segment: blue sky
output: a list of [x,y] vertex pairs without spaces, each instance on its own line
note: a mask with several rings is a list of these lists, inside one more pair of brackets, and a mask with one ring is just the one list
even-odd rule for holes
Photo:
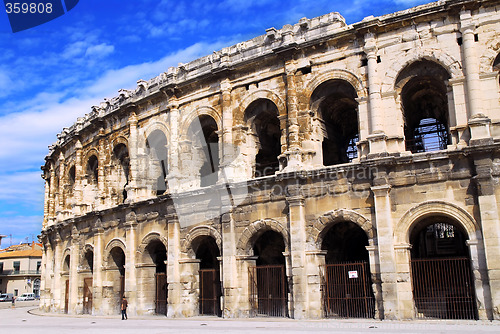
[[[348,24],[357,22],[370,15],[378,16],[428,2],[415,0],[356,0],[352,1],[310,0],[225,0],[218,1],[201,0],[81,0],[75,8],[59,18],[37,27],[12,34],[6,13],[0,10],[0,234],[12,235],[12,243],[35,239],[40,232],[43,215],[43,182],[40,168],[48,151],[48,146],[55,141],[58,133],[103,100],[115,96],[120,88],[134,89],[139,78],[147,80],[182,62],[187,62],[234,44],[263,34],[268,27],[280,28],[286,24],[293,24],[303,17],[310,18],[336,11],[344,16]],[[2,240],[2,248],[10,245],[10,237]]]

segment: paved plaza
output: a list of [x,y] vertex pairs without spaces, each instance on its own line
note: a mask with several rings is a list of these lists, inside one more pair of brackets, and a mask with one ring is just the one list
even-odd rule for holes
[[406,322],[402,321],[348,320],[310,320],[304,321],[289,319],[265,319],[261,318],[247,319],[223,319],[212,317],[202,317],[186,319],[168,319],[162,316],[153,316],[133,318],[123,322],[118,314],[116,317],[74,316],[46,314],[39,311],[35,302],[17,302],[15,308],[11,308],[10,303],[0,303],[0,320],[2,333],[84,333],[88,334],[99,333],[113,334],[140,333],[154,334],[165,333],[257,333],[403,333],[476,333],[500,333],[500,322],[444,321],[418,321]]

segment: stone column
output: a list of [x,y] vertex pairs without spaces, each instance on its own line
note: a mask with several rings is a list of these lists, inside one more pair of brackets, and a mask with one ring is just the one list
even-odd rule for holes
[[308,313],[307,317],[310,319],[319,319],[324,317],[324,305],[325,301],[323,295],[322,286],[325,275],[325,260],[327,252],[318,250],[316,251],[306,251],[306,259],[305,268],[307,275],[307,289],[309,297],[307,301],[308,309]]
[[478,318],[481,320],[488,320],[492,319],[491,289],[489,284],[487,267],[484,259],[485,255],[482,243],[483,240],[471,239],[466,241],[466,243],[469,248],[469,252],[471,261],[471,265],[473,273],[474,285],[476,295],[478,314]]
[[78,272],[79,263],[80,255],[80,247],[79,240],[80,236],[78,232],[74,226],[71,238],[70,268],[69,273],[70,287],[69,296],[69,303],[68,314],[77,314],[82,313],[82,308],[83,306],[80,299],[78,297],[78,287],[80,284],[80,278]]
[[130,166],[129,176],[129,180],[128,184],[125,189],[127,192],[127,196],[126,203],[132,203],[136,201],[138,196],[138,189],[140,181],[139,169],[138,162],[138,144],[137,121],[137,117],[135,112],[131,112],[128,120],[129,130],[129,139],[128,143]]
[[137,286],[136,263],[136,255],[137,247],[136,236],[137,222],[135,213],[133,211],[127,215],[125,224],[124,224],[126,231],[126,237],[125,284],[125,294],[130,304],[129,311],[131,315],[137,315]]
[[55,199],[56,187],[55,185],[56,181],[55,168],[54,163],[51,163],[50,172],[50,181],[49,202],[49,225],[50,225],[54,224],[55,220]]
[[369,258],[370,271],[372,284],[372,288],[375,300],[375,314],[374,318],[377,319],[383,320],[384,315],[383,312],[384,307],[383,304],[383,297],[381,281],[380,276],[380,266],[378,252],[378,248],[375,244],[374,239],[369,239],[369,245],[365,247],[368,252]]
[[380,86],[377,69],[377,47],[375,37],[372,33],[365,34],[365,40],[364,51],[366,55],[368,63],[367,66],[367,70],[369,97],[369,111],[371,123],[371,130],[370,134],[367,138],[369,142],[369,148],[370,154],[378,154],[387,152],[387,142],[386,144],[387,137],[384,131],[384,115],[383,110],[381,107],[381,101]]
[[291,193],[296,192],[295,196],[286,198],[289,207],[290,237],[290,246],[291,272],[293,283],[293,288],[292,292],[293,300],[293,308],[291,311],[294,319],[303,319],[308,318],[309,312],[308,306],[309,294],[307,282],[306,261],[305,246],[306,242],[305,217],[305,200],[299,193],[301,187],[297,184],[296,189],[290,189]]
[[469,122],[469,126],[471,134],[471,145],[481,144],[485,141],[493,143],[491,135],[490,128],[491,120],[482,113],[482,100],[481,83],[479,75],[479,62],[476,53],[477,46],[475,42],[475,21],[472,17],[470,10],[465,10],[460,13],[460,30],[462,34],[463,64],[465,71],[466,88],[468,105],[468,112],[470,117]]
[[474,154],[474,162],[476,170],[476,175],[474,178],[477,184],[478,192],[478,204],[480,220],[480,224],[484,241],[486,262],[491,291],[492,306],[494,319],[500,320],[500,219],[498,203],[495,191],[497,186],[492,175],[493,166],[491,153],[487,152],[478,152]]
[[220,129],[222,136],[221,144],[219,149],[220,155],[220,168],[219,183],[221,182],[225,183],[233,181],[238,176],[235,175],[234,164],[235,154],[237,154],[237,148],[233,142],[233,135],[232,131],[233,127],[233,113],[231,95],[232,87],[229,79],[224,79],[221,83],[221,97],[222,119],[222,129]]
[[64,312],[64,297],[65,281],[61,273],[62,258],[63,250],[62,238],[58,235],[54,239],[55,250],[54,263],[54,267],[52,285],[51,289],[53,293],[53,300],[52,311],[60,312],[60,313]]
[[48,180],[45,174],[45,172],[43,177],[45,181],[44,186],[44,217],[42,226],[42,230],[46,228],[48,224],[49,214],[49,206],[50,186],[50,176]]
[[287,137],[285,144],[286,151],[282,154],[286,155],[287,163],[285,170],[283,171],[292,171],[302,169],[302,165],[301,148],[299,136],[298,113],[298,102],[296,84],[296,74],[297,68],[294,60],[285,62],[286,81],[287,113],[286,131],[283,131]]
[[398,309],[399,319],[413,319],[415,316],[411,277],[411,270],[410,266],[411,256],[410,251],[412,246],[409,244],[399,244],[394,246],[395,251],[396,273],[396,280],[398,303]]
[[231,210],[228,210],[228,212],[222,215],[222,222],[221,220],[222,228],[222,266],[221,270],[223,286],[223,296],[224,300],[223,305],[223,317],[228,318],[238,317],[238,307],[239,309],[238,301],[240,297],[240,294],[238,290],[238,276],[236,260],[236,246],[235,223]]
[[173,217],[167,217],[168,242],[167,274],[168,290],[168,294],[167,317],[182,317],[181,306],[182,301],[181,296],[180,270],[179,266],[180,254],[180,225],[178,219]]
[[65,175],[65,159],[63,154],[61,151],[59,158],[59,176],[58,174],[59,182],[59,196],[58,200],[56,213],[58,221],[62,221],[66,218],[64,214],[65,210],[65,191],[64,189],[66,184]]
[[180,292],[180,297],[179,310],[182,317],[191,317],[199,315],[199,290],[200,292],[199,273],[201,259],[196,259],[187,258],[179,260],[179,276],[181,289]]
[[76,216],[80,215],[84,213],[84,203],[82,203],[83,199],[83,177],[84,173],[83,169],[82,152],[82,146],[81,142],[78,138],[75,144],[75,176],[74,193],[74,197],[73,214]]
[[[257,284],[257,278],[255,275],[253,276],[254,282],[250,282],[250,269],[256,266],[257,256],[243,255],[236,256],[238,270],[239,284],[239,297],[238,308],[232,312],[235,313],[237,312],[236,317],[252,317],[256,316],[257,304],[251,304],[251,295],[252,291],[251,286]],[[258,301],[257,300],[257,292],[255,288],[254,295],[254,302]]]
[[48,262],[53,258],[53,254],[51,254],[51,249],[50,244],[48,240],[48,235],[42,232],[42,240],[43,248],[41,268],[40,296],[40,303],[39,308],[43,311],[49,311],[51,299],[50,281],[51,281],[49,276],[52,272],[52,268],[48,267]]
[[105,163],[106,159],[105,146],[105,141],[104,130],[101,129],[99,132],[98,139],[99,144],[98,145],[99,149],[98,158],[97,156],[98,162],[98,181],[97,188],[98,186],[97,198],[95,203],[98,210],[103,210],[105,207],[105,197],[106,193],[105,184],[106,184],[105,179]]
[[180,172],[179,155],[179,114],[178,103],[176,99],[172,97],[169,102],[170,116],[170,135],[168,149],[168,155],[169,171],[167,177],[168,190],[172,193],[176,193],[180,191],[180,185],[182,176]]
[[389,194],[391,186],[386,184],[372,186],[371,189],[374,195],[375,213],[375,222],[377,234],[378,252],[380,268],[381,285],[383,296],[383,318],[389,320],[399,319],[398,310],[398,300],[395,273],[395,265],[393,239],[393,226],[391,212],[391,206]]
[[93,271],[93,315],[103,315],[102,304],[104,303],[103,298],[103,256],[104,255],[103,240],[104,229],[102,228],[100,219],[97,219],[95,226],[93,230],[94,236],[94,242]]

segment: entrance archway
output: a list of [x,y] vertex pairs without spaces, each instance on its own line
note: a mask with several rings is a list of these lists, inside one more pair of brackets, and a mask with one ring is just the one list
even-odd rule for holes
[[411,252],[411,267],[413,294],[417,318],[464,319],[477,319],[477,307],[475,301],[474,283],[469,252],[466,244],[467,234],[460,226],[450,219],[438,216],[434,216],[422,220],[414,227],[410,234]]
[[250,301],[252,305],[256,305],[254,312],[259,315],[278,317],[284,317],[288,316],[288,286],[286,282],[285,265],[285,258],[283,254],[285,247],[283,236],[277,232],[273,231],[266,231],[258,238],[254,244],[253,250],[256,257],[256,267],[251,268],[250,274],[251,290],[251,295],[254,300]]
[[[165,245],[159,240],[155,239],[150,242],[145,249],[146,256],[149,258],[148,264],[149,262],[154,268],[154,274],[155,290],[154,295],[155,313],[166,315],[167,313],[168,287],[166,272],[166,267],[167,253]],[[149,276],[148,280],[153,277]],[[152,273],[148,272],[151,276]],[[151,298],[152,292],[149,298]]]
[[221,298],[220,264],[218,258],[220,255],[220,250],[214,238],[210,236],[199,236],[193,240],[192,246],[198,260],[200,260],[199,273],[199,315],[212,315],[221,316],[220,298]]
[[88,277],[84,277],[83,296],[83,314],[92,314],[93,290],[93,280],[92,276],[93,270],[93,261],[94,253],[91,249],[87,249],[84,254],[83,263],[84,272],[87,272]]
[[109,309],[117,312],[117,315],[120,311],[120,302],[124,294],[125,290],[125,254],[122,248],[118,246],[114,246],[110,251],[107,259],[107,267],[106,276],[107,280],[111,285],[104,288],[104,295],[108,301],[109,305]]
[[369,256],[366,247],[368,244],[368,238],[365,232],[356,224],[348,221],[344,221],[335,224],[326,231],[323,238],[322,246],[322,250],[326,251],[325,282],[325,295],[324,300],[326,317],[355,318],[373,318],[375,314],[375,310],[374,297],[371,286],[369,266]]

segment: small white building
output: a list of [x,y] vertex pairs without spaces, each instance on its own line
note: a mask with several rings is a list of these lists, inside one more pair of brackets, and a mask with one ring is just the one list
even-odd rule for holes
[[23,293],[33,293],[39,297],[40,289],[41,263],[42,257],[42,245],[34,242],[29,244],[14,245],[0,251],[0,293],[11,293],[15,296],[19,296]]

